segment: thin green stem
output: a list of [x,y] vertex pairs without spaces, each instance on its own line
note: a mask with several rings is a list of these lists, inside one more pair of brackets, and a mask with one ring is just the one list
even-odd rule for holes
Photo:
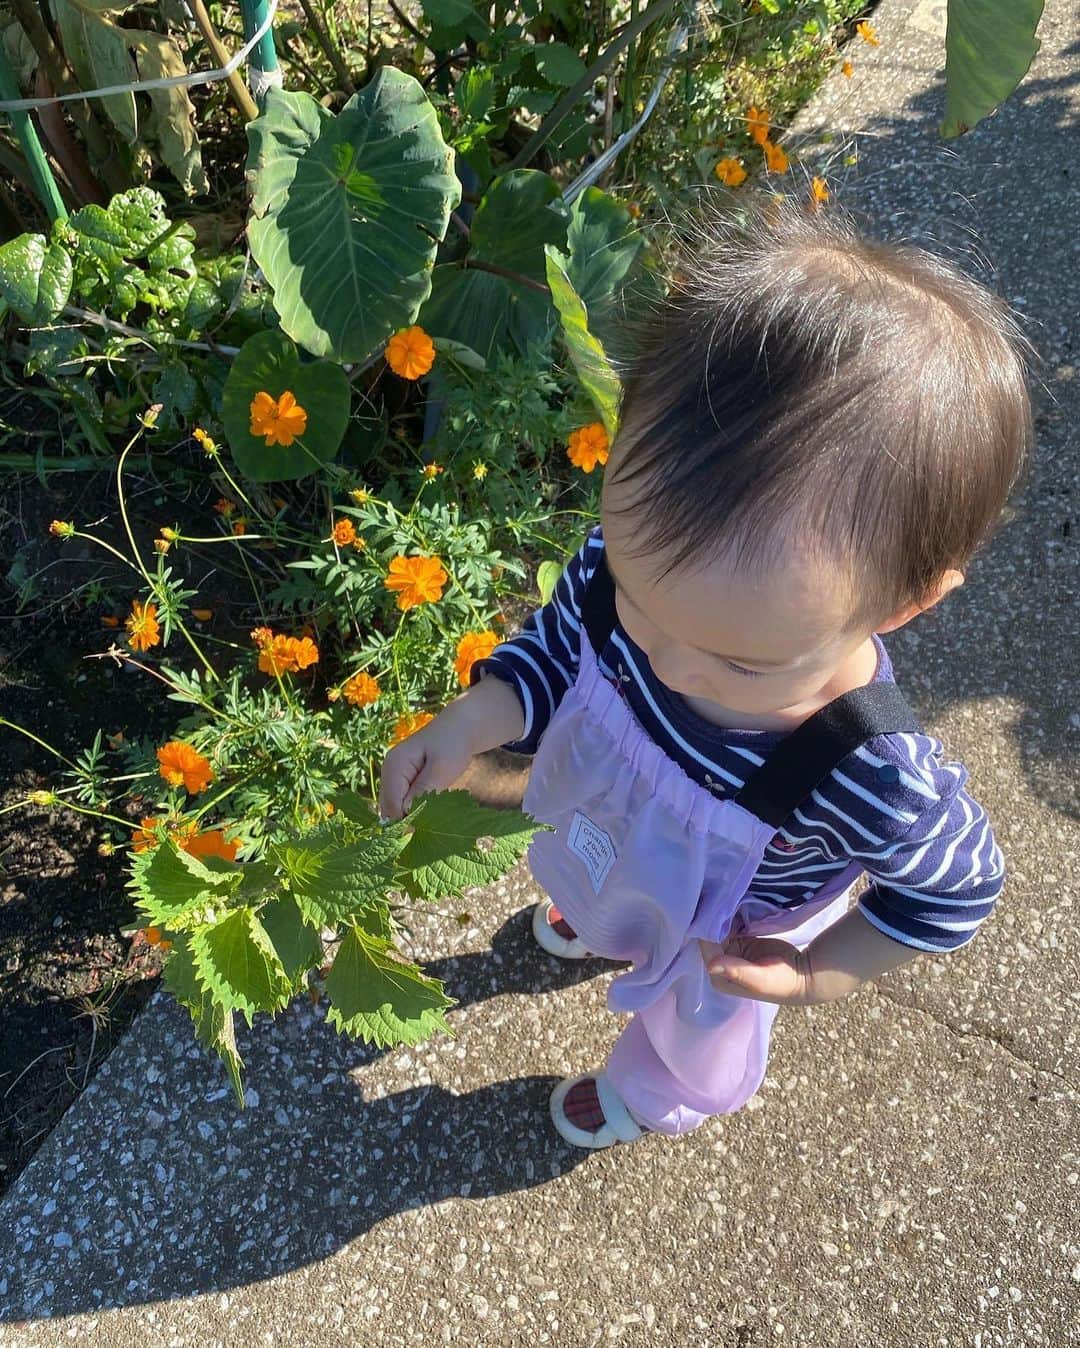
[[1,716],[0,719],[0,726],[16,731],[37,744],[65,764],[74,771],[79,771],[78,766],[53,747],[33,733]]

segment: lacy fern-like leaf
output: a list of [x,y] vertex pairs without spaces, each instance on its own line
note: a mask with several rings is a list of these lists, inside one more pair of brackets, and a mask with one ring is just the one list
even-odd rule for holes
[[518,811],[482,807],[464,790],[427,793],[417,802],[407,821],[415,830],[398,858],[399,881],[411,897],[432,901],[450,897],[460,897],[466,887],[483,885],[501,876],[522,856],[537,829],[544,827]]
[[293,989],[270,939],[250,908],[238,908],[213,925],[195,930],[190,937],[191,950],[199,982],[227,1011],[240,1010],[251,1025],[255,1011],[276,1011],[285,1005]]
[[327,1019],[341,1032],[356,1036],[381,1048],[421,1042],[438,1030],[453,1035],[442,1013],[455,1002],[444,994],[441,983],[400,962],[392,953],[389,943],[353,927],[345,935],[325,984],[330,1003]]

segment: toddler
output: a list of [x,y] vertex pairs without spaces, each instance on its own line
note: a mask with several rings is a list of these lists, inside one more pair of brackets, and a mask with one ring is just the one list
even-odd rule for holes
[[[962,947],[991,912],[1003,883],[1003,861],[984,811],[964,788],[968,775],[920,725],[897,689],[881,635],[898,629],[963,583],[964,569],[999,517],[1031,445],[1023,338],[1004,305],[949,264],[920,249],[862,240],[836,212],[808,214],[769,203],[711,225],[646,323],[626,370],[620,427],[605,468],[599,522],[563,574],[550,601],[472,671],[472,687],[386,757],[380,796],[382,814],[397,819],[419,793],[452,785],[473,755],[498,745],[535,755],[523,809],[554,828],[537,835],[528,854],[533,875],[548,896],[534,908],[532,930],[544,949],[570,960],[597,955],[631,964],[610,983],[608,1008],[631,1014],[605,1065],[557,1085],[550,1102],[553,1124],[568,1142],[593,1149],[633,1141],[649,1131],[677,1135],[743,1105],[761,1085],[777,1007],[831,1001],[920,955]],[[870,882],[851,907],[852,884],[864,871]]]

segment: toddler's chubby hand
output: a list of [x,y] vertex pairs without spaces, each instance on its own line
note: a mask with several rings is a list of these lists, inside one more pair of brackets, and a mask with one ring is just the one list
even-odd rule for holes
[[806,953],[780,939],[736,936],[721,944],[703,940],[698,941],[712,985],[720,992],[776,1004],[810,1005],[829,999],[816,993]]
[[383,764],[378,806],[380,815],[391,820],[398,820],[411,808],[414,798],[426,792],[446,789],[455,783],[468,766],[474,751],[465,725],[445,709],[434,721],[413,734],[389,751]]

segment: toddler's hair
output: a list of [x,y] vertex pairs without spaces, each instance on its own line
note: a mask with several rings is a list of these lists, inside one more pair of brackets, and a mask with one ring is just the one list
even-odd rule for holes
[[781,540],[793,540],[833,569],[846,586],[851,626],[882,621],[907,603],[925,599],[947,570],[963,568],[997,522],[1030,452],[1033,430],[1024,356],[1031,348],[1006,304],[949,262],[917,247],[860,238],[850,220],[833,208],[814,212],[769,200],[705,220],[689,253],[680,258],[669,293],[642,324],[625,368],[623,406],[611,482],[633,482],[632,503],[639,556],[655,555],[667,565],[658,574],[724,557],[740,568],[765,565]]

